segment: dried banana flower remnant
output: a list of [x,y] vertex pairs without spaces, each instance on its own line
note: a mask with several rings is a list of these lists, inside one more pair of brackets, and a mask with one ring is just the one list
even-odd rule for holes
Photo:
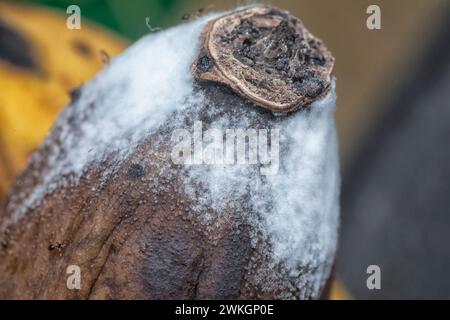
[[[339,209],[338,203],[340,183],[338,154],[334,122],[335,92],[334,80],[330,78],[332,58],[318,42],[290,14],[267,7],[255,6],[237,10],[228,15],[209,14],[193,21],[144,37],[111,62],[93,79],[81,87],[78,95],[61,114],[52,131],[10,193],[4,212],[0,214],[0,298],[157,299],[313,299],[321,297],[330,277],[336,251]],[[244,163],[237,161],[204,162],[206,153],[224,156],[234,140],[237,152],[250,155],[250,141],[273,155]],[[81,275],[80,290],[67,290],[66,266],[78,266]],[[188,163],[173,161],[172,155],[179,155],[188,152]],[[210,44],[205,50],[205,31],[209,29]],[[262,82],[257,85],[247,82],[246,77]],[[64,248],[55,247],[55,241],[64,241]],[[218,45],[221,33],[224,37],[224,46]],[[219,148],[211,148],[211,141],[218,142]],[[281,111],[285,116],[273,115]]]
[[226,15],[209,22],[204,32],[201,50],[197,59],[193,66],[193,75],[201,79],[214,81],[227,85],[243,96],[260,106],[278,113],[286,113],[308,105],[312,102],[325,96],[330,88],[334,59],[321,41],[315,37],[305,28],[300,20],[284,11],[266,6],[255,6]]

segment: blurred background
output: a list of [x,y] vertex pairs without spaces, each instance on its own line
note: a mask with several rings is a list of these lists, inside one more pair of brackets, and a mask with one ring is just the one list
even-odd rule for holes
[[[450,299],[450,144],[450,0],[273,0],[271,4],[287,10],[301,18],[311,32],[322,39],[335,56],[338,98],[336,121],[339,136],[343,178],[341,238],[336,270],[337,278],[333,291],[333,298],[373,299]],[[193,18],[198,14],[226,9],[250,2],[246,1],[195,0],[191,1],[173,0],[90,0],[78,1],[52,0],[0,1],[0,202],[17,173],[25,166],[29,156],[46,134],[59,111],[70,99],[71,90],[91,78],[109,59],[123,50],[132,42],[151,31],[146,21],[154,28],[167,28]],[[66,8],[74,3],[81,8],[82,30],[66,29]],[[382,30],[370,30],[366,27],[367,7],[373,4],[380,6]],[[378,265],[381,269],[381,290],[369,290],[366,285],[368,265]]]

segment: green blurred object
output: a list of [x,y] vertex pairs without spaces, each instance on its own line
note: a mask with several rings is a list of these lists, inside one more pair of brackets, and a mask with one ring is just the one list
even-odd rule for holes
[[119,0],[83,0],[79,1],[67,0],[24,0],[21,2],[48,6],[54,8],[59,9],[65,12],[68,6],[73,5],[78,5],[81,10],[82,18],[84,17],[105,26],[114,31],[131,40],[135,40],[150,31],[146,24],[146,18],[149,17],[152,28],[166,28],[179,22],[179,18],[183,13],[186,1],[176,0],[150,0],[146,1],[138,0],[123,1]]

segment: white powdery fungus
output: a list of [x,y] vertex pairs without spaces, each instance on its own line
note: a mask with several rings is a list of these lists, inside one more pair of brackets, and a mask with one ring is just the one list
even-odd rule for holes
[[[256,233],[261,234],[270,244],[271,265],[265,266],[267,275],[261,274],[261,282],[277,277],[271,267],[281,263],[292,278],[297,279],[295,284],[305,298],[317,298],[330,273],[336,249],[339,207],[339,187],[340,183],[338,153],[334,123],[335,93],[334,83],[326,97],[313,103],[307,110],[301,110],[285,117],[270,127],[280,129],[280,168],[277,174],[261,177],[259,167],[235,165],[217,167],[204,165],[187,167],[183,191],[193,199],[192,211],[208,220],[211,214],[221,214],[221,210],[241,206],[243,201],[247,201],[255,215],[247,217],[254,228],[253,246],[256,247]],[[170,119],[174,127],[182,128],[185,116],[203,108],[208,102],[202,95],[194,92],[194,80],[189,70],[198,49],[200,35],[207,21],[217,15],[209,15],[193,22],[144,37],[118,57],[82,89],[80,97],[69,107],[64,110],[53,129],[53,135],[58,135],[58,145],[50,135],[43,146],[49,150],[47,159],[38,159],[40,152],[35,155],[34,161],[45,161],[45,167],[38,178],[39,182],[26,194],[21,196],[13,211],[15,215],[6,224],[19,221],[29,210],[38,206],[46,195],[62,186],[75,185],[91,167],[106,160],[111,167],[104,175],[114,174],[114,164],[118,165],[174,114],[179,116]],[[226,129],[231,128],[248,129],[257,111],[244,108],[238,115],[225,114],[209,124],[210,128]],[[200,183],[205,193],[199,196],[195,189]],[[77,126],[71,125],[75,118]],[[271,283],[262,283],[270,288]],[[213,115],[216,110],[209,110]]]
[[282,174],[268,177],[274,194],[274,210],[266,215],[267,230],[274,248],[274,259],[284,261],[288,269],[292,271],[292,276],[296,276],[296,266],[301,265],[311,266],[313,271],[306,278],[310,283],[314,283],[313,296],[317,295],[324,284],[331,269],[337,244],[337,231],[339,211],[339,197],[340,183],[339,166],[336,134],[334,127],[333,114],[335,103],[334,87],[332,91],[324,100],[312,103],[310,114],[305,115],[300,112],[293,117],[283,131],[288,135],[291,142],[288,153],[281,160],[286,169]]
[[[315,102],[306,110],[302,110],[288,116],[278,123],[269,125],[280,130],[280,169],[277,174],[262,176],[258,166],[241,165],[219,166],[190,166],[188,172],[189,180],[186,184],[186,192],[196,200],[192,210],[200,215],[204,214],[207,208],[212,208],[218,214],[233,208],[235,202],[239,202],[238,207],[244,202],[251,209],[243,214],[253,227],[252,245],[256,248],[257,233],[262,234],[272,247],[270,253],[273,265],[267,266],[267,270],[274,269],[279,262],[288,270],[290,277],[297,279],[297,286],[304,298],[318,297],[331,271],[336,250],[339,212],[339,200],[340,180],[337,142],[334,124],[334,114],[336,98],[334,84],[324,99]],[[208,127],[221,129],[230,128],[250,128],[251,119],[256,117],[253,110],[244,109],[237,115],[225,114]],[[262,276],[259,281],[270,287],[270,281],[279,284],[282,276],[270,271]],[[205,192],[199,195],[195,187],[200,183]],[[213,217],[208,215],[204,217],[207,221]],[[293,298],[288,294],[282,298]]]

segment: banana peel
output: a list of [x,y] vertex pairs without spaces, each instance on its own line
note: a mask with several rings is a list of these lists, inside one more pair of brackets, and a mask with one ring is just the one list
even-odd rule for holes
[[0,47],[0,202],[16,176],[25,166],[30,155],[40,144],[50,129],[58,113],[70,100],[69,92],[89,79],[103,67],[102,55],[115,56],[124,50],[128,43],[123,39],[82,19],[82,28],[78,30],[69,30],[66,26],[67,14],[42,7],[15,4],[1,2],[0,7],[0,38],[3,42]]

